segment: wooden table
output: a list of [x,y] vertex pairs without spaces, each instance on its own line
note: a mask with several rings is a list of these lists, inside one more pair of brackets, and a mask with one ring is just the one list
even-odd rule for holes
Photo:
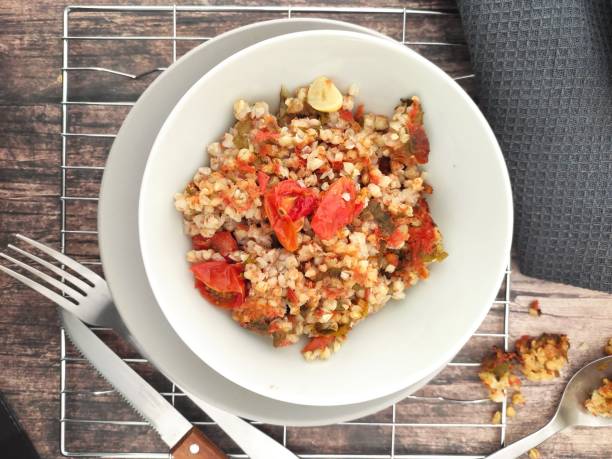
[[[12,234],[19,231],[57,247],[60,227],[61,77],[61,55],[62,11],[66,3],[53,0],[4,0],[0,8],[0,247],[12,241]],[[59,387],[59,324],[55,308],[41,297],[3,275],[0,279],[1,302],[0,331],[0,387],[43,458],[60,458]],[[514,266],[510,328],[511,342],[522,334],[538,334],[545,331],[567,333],[571,338],[570,367],[558,380],[543,384],[526,384],[524,392],[529,402],[508,425],[508,441],[513,441],[541,426],[552,414],[561,391],[571,372],[602,354],[602,345],[612,334],[612,295],[523,277]],[[379,424],[365,427],[359,425],[287,430],[287,442],[295,452],[388,454],[392,414],[390,408],[366,419]],[[396,453],[480,454],[496,450],[500,430],[492,428],[470,427],[436,429],[406,425],[396,428]],[[396,421],[404,423],[457,423],[486,424],[497,407],[493,402],[467,406],[429,401],[406,400],[397,405]],[[571,429],[544,443],[540,449],[545,458],[610,458],[612,430]],[[162,445],[151,431],[141,426],[142,438],[130,444],[119,428],[103,424],[71,433],[70,451],[97,444],[110,451],[145,448],[149,451],[161,450]],[[418,394],[468,399],[485,397],[474,367],[449,367]],[[459,21],[456,17],[429,18],[410,22],[405,34],[407,40],[464,42]],[[167,65],[168,43],[134,42],[112,57],[115,65],[125,69]],[[128,109],[113,110],[77,108],[69,112],[69,130],[115,131]],[[113,100],[134,100],[153,77],[119,89],[111,77],[94,84],[84,76],[73,83],[81,98],[109,97]],[[443,47],[414,46],[454,76],[470,74],[469,58],[465,46]],[[75,403],[72,414],[79,418],[136,419],[129,409],[112,394],[99,403]],[[210,21],[187,17],[184,31],[201,26],[210,35],[256,20],[280,16],[271,14],[243,17],[225,13]],[[83,17],[83,30],[93,33],[112,26],[127,28],[135,35],[142,28],[141,21],[110,14],[104,17]],[[67,193],[97,195],[101,172],[95,169],[68,174]],[[74,227],[95,230],[95,202],[68,204],[67,222]],[[335,18],[358,21],[401,39],[401,24],[385,15],[339,16]],[[67,252],[84,260],[97,258],[96,236],[77,235],[67,238]],[[109,142],[82,145],[76,150],[81,165],[103,166]],[[453,9],[452,0],[370,1],[371,6]],[[460,353],[461,360],[477,362],[500,338],[473,338]],[[84,362],[72,374],[79,376],[69,382],[72,390],[87,390],[102,384]],[[480,329],[486,333],[498,333],[503,323],[502,307],[495,307]],[[99,43],[83,41],[76,45],[81,47],[82,65],[93,65],[86,60],[100,51]],[[527,314],[527,304],[536,297],[541,301],[543,315],[538,319]],[[232,452],[236,448],[215,427],[205,429]],[[144,367],[141,371],[163,390],[167,381]],[[284,434],[280,427],[261,427],[279,439]],[[335,5],[368,4],[363,0],[356,2],[329,1]],[[179,56],[194,44],[179,44],[177,51]],[[134,352],[117,342],[119,351],[128,356]],[[461,82],[470,93],[473,89],[472,79]],[[197,411],[183,405],[185,411],[204,419]],[[168,34],[167,23],[160,23],[160,34]],[[148,0],[146,4],[167,4],[159,0]],[[115,4],[141,4],[115,0]],[[87,0],[79,4],[96,4]]]

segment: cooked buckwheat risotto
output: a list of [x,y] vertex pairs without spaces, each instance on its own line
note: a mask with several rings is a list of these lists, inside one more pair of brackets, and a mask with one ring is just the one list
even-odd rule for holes
[[198,291],[215,306],[226,308],[242,327],[271,337],[275,347],[297,343],[302,335],[309,339],[302,352],[306,360],[325,359],[338,349],[356,324],[383,307],[391,299],[403,299],[407,288],[428,277],[428,264],[445,259],[440,233],[431,216],[426,198],[432,192],[421,166],[428,162],[429,144],[423,124],[423,113],[419,97],[400,100],[391,116],[369,113],[363,105],[356,105],[357,86],[351,85],[343,95],[329,78],[321,77],[291,93],[282,87],[279,112],[274,116],[265,102],[236,101],[233,108],[236,123],[217,141],[207,146],[210,163],[200,168],[182,192],[175,196],[175,207],[183,215],[186,233],[192,238],[192,248],[187,255]]

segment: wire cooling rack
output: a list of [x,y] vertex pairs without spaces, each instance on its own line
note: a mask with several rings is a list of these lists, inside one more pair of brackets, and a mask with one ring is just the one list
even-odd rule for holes
[[[437,62],[469,90],[472,74],[468,66],[453,67],[453,55],[467,55],[457,11],[389,8],[246,6],[70,6],[65,9],[63,26],[61,200],[61,250],[100,271],[97,247],[96,214],[99,186],[106,156],[120,124],[138,96],[155,77],[185,52],[219,33],[241,25],[262,20],[297,17],[322,17],[366,24],[391,36]],[[503,446],[506,433],[506,403],[497,406],[485,398],[476,376],[480,354],[494,344],[507,348],[511,286],[509,264],[503,284],[486,320],[464,349],[432,382],[415,394],[381,412],[356,421],[320,428],[292,428],[253,423],[303,458],[352,459],[482,457]],[[73,457],[144,458],[168,458],[163,445],[151,428],[135,416],[131,410],[73,349],[61,329],[61,389],[60,438],[62,455]],[[231,457],[246,457],[216,425],[170,382],[108,330],[95,329],[100,336],[183,413],[225,449]],[[499,408],[502,413],[502,424],[491,424],[491,414]]]

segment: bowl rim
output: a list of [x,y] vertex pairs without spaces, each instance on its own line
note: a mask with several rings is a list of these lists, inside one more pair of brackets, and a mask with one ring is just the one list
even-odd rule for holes
[[[176,104],[162,125],[153,144],[143,173],[138,202],[138,225],[140,248],[146,275],[154,295],[168,321],[182,339],[201,360],[227,379],[253,392],[266,397],[293,404],[327,406],[357,404],[384,397],[396,392],[424,378],[453,358],[479,327],[492,305],[506,272],[509,261],[513,227],[513,206],[510,180],[506,164],[496,137],[486,119],[474,101],[456,81],[435,64],[411,49],[393,40],[363,34],[359,32],[322,29],[290,33],[270,38],[244,48],[215,66],[190,87]],[[502,184],[505,200],[507,226],[503,243],[504,252],[508,254],[498,268],[497,282],[489,288],[488,301],[484,303],[472,325],[444,352],[440,352],[428,365],[402,378],[371,390],[366,398],[355,395],[337,399],[310,400],[301,398],[294,393],[288,397],[262,385],[255,385],[244,378],[236,377],[237,373],[207,360],[184,338],[174,324],[177,319],[167,312],[169,308],[163,306],[152,269],[151,255],[144,250],[146,237],[144,220],[143,203],[150,182],[146,178],[149,174],[155,159],[160,153],[159,143],[170,129],[174,119],[201,85],[205,84],[232,63],[241,59],[245,54],[249,54],[274,43],[312,37],[342,37],[371,42],[404,54],[415,60],[436,74],[459,94],[462,100],[477,117],[483,133],[494,148],[490,153],[496,158],[496,162],[502,173]]]

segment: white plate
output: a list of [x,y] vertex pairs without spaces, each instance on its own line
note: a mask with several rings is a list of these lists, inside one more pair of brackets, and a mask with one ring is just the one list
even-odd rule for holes
[[[203,361],[231,381],[264,396],[296,404],[326,406],[360,403],[392,394],[425,378],[457,353],[485,318],[503,278],[511,240],[512,216],[511,192],[506,166],[495,137],[481,112],[461,87],[437,66],[399,43],[360,33],[328,30],[299,32],[271,38],[232,55],[202,77],[180,100],[163,125],[152,148],[142,180],[139,209],[139,223],[141,250],[148,279],[160,307],[178,334]],[[278,88],[283,84],[291,88],[306,84],[320,75],[327,75],[342,89],[355,82],[360,89],[359,101],[370,112],[391,114],[401,97],[418,94],[424,106],[424,121],[431,147],[430,159],[425,168],[435,193],[427,200],[444,237],[448,259],[432,267],[430,278],[409,290],[404,300],[393,302],[354,328],[341,350],[325,362],[304,362],[297,346],[275,349],[267,338],[242,330],[223,309],[209,306],[193,286],[193,277],[184,256],[191,246],[183,231],[183,218],[174,208],[173,197],[205,162],[205,146],[217,140],[233,121],[232,107],[237,98],[267,101],[273,112],[278,105]]]
[[225,379],[205,364],[188,348],[174,331],[159,308],[147,281],[139,249],[137,219],[138,191],[147,158],[156,136],[171,109],[192,84],[216,64],[240,49],[267,38],[300,30],[325,29],[353,30],[376,34],[371,30],[350,24],[319,19],[293,19],[263,22],[236,29],[220,36],[195,49],[180,59],[156,79],[142,95],[127,117],[113,144],[106,166],[99,203],[99,241],[105,274],[118,309],[134,340],[142,352],[159,370],[180,387],[197,403],[199,399],[234,414],[250,419],[273,424],[303,426],[330,424],[358,418],[378,411],[414,392],[435,375],[430,375],[418,384],[404,389],[393,395],[362,404],[331,407],[300,406],[266,398],[251,392]]

